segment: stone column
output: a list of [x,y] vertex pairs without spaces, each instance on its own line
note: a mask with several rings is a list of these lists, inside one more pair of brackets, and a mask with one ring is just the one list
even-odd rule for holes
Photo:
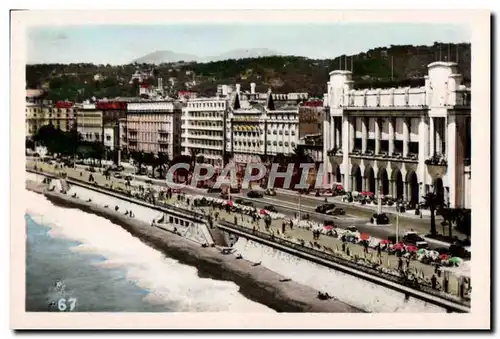
[[379,154],[380,152],[380,143],[381,135],[380,120],[377,118],[375,118],[375,154]]
[[338,146],[337,141],[337,134],[335,117],[331,117],[331,124],[330,122],[331,132],[330,137],[331,141],[331,145],[330,149],[333,149],[337,147]]
[[342,166],[342,170],[344,181],[343,180],[344,188],[347,192],[351,190],[349,175],[349,155],[350,147],[349,143],[350,137],[349,132],[350,134],[350,124],[348,115],[342,115],[342,131],[343,129],[342,138],[343,138],[342,145],[343,159]]
[[349,152],[351,152],[354,148],[355,134],[355,117],[350,117],[349,128],[349,141],[350,139]]
[[436,151],[438,154],[442,154],[442,127],[441,118],[435,118],[435,132],[436,130],[435,137],[435,147]]
[[436,133],[435,126],[434,122],[435,122],[433,117],[430,117],[429,122],[429,137],[430,145],[429,152],[429,156],[433,156],[436,152],[435,144],[436,140]]
[[390,156],[394,152],[394,148],[395,130],[395,121],[393,118],[389,118],[388,132],[389,136],[389,141],[388,139],[389,145],[388,150]]
[[403,119],[403,155],[404,157],[408,155],[409,150],[410,134],[410,125],[409,127],[410,120],[408,119]]
[[[341,147],[342,145],[342,139],[341,126],[341,122],[335,124],[336,128],[336,143],[337,147]],[[335,119],[337,119],[336,117]],[[340,120],[339,118],[338,120]]]
[[[330,131],[330,122],[328,118],[327,117],[324,121],[323,128],[323,146],[325,155],[326,157],[326,152],[331,149],[330,144],[330,138],[331,140]],[[265,131],[266,133],[268,132],[266,131]]]
[[450,115],[448,118],[447,134],[449,146],[449,152],[447,155],[447,162],[448,164],[447,173],[449,192],[449,196],[450,208],[455,208],[457,204],[458,199],[457,194],[457,184],[458,179],[457,172],[457,155],[456,144],[457,137],[456,118],[454,115]]
[[408,191],[409,187],[408,182],[404,181],[403,184],[403,200],[406,201],[408,200]]
[[393,196],[391,197],[395,197],[395,196],[397,192],[396,193],[395,181],[391,179],[389,179],[389,195]]
[[365,153],[367,149],[368,130],[368,118],[364,117],[361,118],[362,132],[362,150],[361,148],[362,153]]

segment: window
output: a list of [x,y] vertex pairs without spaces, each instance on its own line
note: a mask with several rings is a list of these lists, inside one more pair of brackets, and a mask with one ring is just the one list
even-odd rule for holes
[[283,131],[281,130],[279,130],[279,135],[282,135],[283,133]]
[[279,146],[283,146],[283,142],[281,140],[279,143]]
[[106,134],[106,139],[107,141],[111,141],[111,136],[107,135]]
[[287,142],[285,142],[285,147],[288,147],[289,143]]
[[295,147],[295,142],[291,142],[291,146],[294,147]]
[[289,135],[289,131],[287,130],[284,131],[285,135]]
[[275,130],[273,130],[273,135],[277,135],[277,131]]
[[295,131],[293,129],[291,132],[292,137],[293,136],[295,135]]
[[267,141],[267,145],[271,146],[269,145],[271,145],[271,141]]
[[273,145],[276,146],[277,145],[277,141],[273,141]]

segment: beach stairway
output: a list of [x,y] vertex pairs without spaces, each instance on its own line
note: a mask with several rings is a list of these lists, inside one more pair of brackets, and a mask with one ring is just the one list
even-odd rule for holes
[[68,193],[68,192],[70,188],[70,186],[68,182],[64,179],[59,179],[60,181],[61,189],[61,193],[65,193],[64,194]]
[[214,242],[211,235],[207,228],[207,225],[199,223],[192,223],[186,230],[184,234],[184,237],[201,244],[206,244],[210,246],[211,246],[215,243]]

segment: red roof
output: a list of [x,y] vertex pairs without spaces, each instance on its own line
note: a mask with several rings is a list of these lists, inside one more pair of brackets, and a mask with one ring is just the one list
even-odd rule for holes
[[109,110],[125,110],[127,105],[127,103],[126,102],[114,101],[101,101],[96,103],[96,109]]
[[73,105],[73,103],[68,101],[58,101],[58,103],[57,101],[55,105],[56,107],[57,108],[71,108]]
[[323,101],[321,100],[311,100],[306,102],[305,103],[304,101],[303,106],[312,107],[318,107],[323,106]]

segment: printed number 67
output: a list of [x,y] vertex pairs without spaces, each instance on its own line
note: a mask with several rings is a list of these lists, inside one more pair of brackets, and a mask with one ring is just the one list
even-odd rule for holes
[[58,300],[57,306],[59,311],[66,311],[67,307],[67,302],[69,305],[69,311],[73,311],[76,305],[76,299],[74,298],[68,298],[67,300],[64,298],[62,298]]

